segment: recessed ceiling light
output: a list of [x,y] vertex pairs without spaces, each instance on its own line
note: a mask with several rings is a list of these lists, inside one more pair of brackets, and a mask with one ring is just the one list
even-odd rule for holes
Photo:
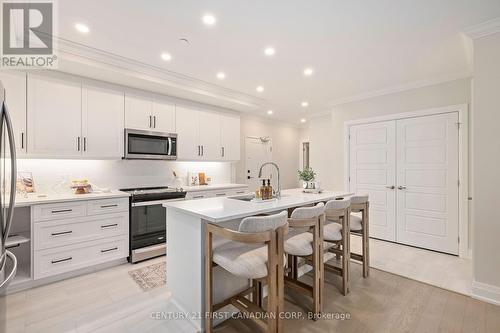
[[216,76],[218,77],[216,78],[223,80],[225,77],[225,73],[221,72],[218,72]]
[[215,24],[216,23],[216,19],[213,15],[207,14],[205,15],[204,15],[202,19],[203,23],[210,26]]
[[313,73],[313,69],[311,68],[308,68],[304,69],[304,75],[307,76],[311,76]]
[[75,26],[76,30],[82,33],[88,33],[90,31],[89,27],[81,23],[76,23]]
[[307,120],[304,118],[303,117],[300,121],[301,123],[305,123]]
[[268,110],[267,113],[268,115],[272,115],[273,114],[273,110]]
[[263,92],[264,91],[264,87],[260,86],[259,86],[256,88],[257,92]]
[[161,58],[165,61],[170,61],[172,58],[172,56],[168,53],[165,52],[161,54]]
[[272,47],[267,47],[264,51],[265,55],[269,56],[273,56],[275,53],[275,49]]
[[306,101],[305,101],[301,103],[301,106],[304,107],[308,107],[309,103]]

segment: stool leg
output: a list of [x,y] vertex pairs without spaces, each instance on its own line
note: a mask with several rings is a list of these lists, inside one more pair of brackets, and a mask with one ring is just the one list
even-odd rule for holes
[[213,327],[212,317],[213,311],[213,288],[212,261],[212,234],[209,232],[205,232],[205,256],[204,260],[205,272],[205,311],[208,315],[204,318],[205,324],[205,333],[212,333]]
[[369,212],[369,204],[368,202],[362,212],[363,224],[363,277],[365,278],[369,276]]
[[349,257],[348,252],[349,254],[348,240],[347,238],[349,233],[348,230],[349,226],[346,222],[348,221],[345,215],[342,219],[342,285],[342,293],[345,297],[348,293],[348,273]]
[[313,266],[313,311],[316,316],[314,318],[316,321],[321,311],[321,290],[322,292],[321,283],[322,278],[321,275],[321,266],[320,262],[322,258],[322,250],[320,246],[320,237],[318,227],[314,227],[313,252],[312,256]]

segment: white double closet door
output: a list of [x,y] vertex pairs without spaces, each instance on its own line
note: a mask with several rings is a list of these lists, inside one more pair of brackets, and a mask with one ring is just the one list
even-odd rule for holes
[[382,239],[457,255],[458,253],[459,221],[458,210],[459,191],[458,112],[351,126],[349,130],[350,136],[350,190],[357,193],[367,193],[370,197],[370,237]]

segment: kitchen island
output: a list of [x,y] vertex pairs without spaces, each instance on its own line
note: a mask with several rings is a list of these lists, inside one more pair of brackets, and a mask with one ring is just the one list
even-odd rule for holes
[[[196,200],[171,202],[163,205],[167,210],[167,286],[172,293],[172,300],[179,312],[184,318],[192,323],[195,329],[199,331],[203,331],[204,295],[204,224],[209,223],[221,224],[229,228],[237,228],[239,222],[242,218],[266,213],[279,212],[286,209],[322,202],[353,194],[346,191],[325,191],[319,194],[303,193],[301,189],[282,190],[282,198],[266,202],[255,202],[237,199],[237,197],[219,197]],[[214,277],[214,302],[216,303],[248,287],[248,280],[235,277],[219,267],[215,267],[213,271]],[[171,314],[177,317],[179,314]]]

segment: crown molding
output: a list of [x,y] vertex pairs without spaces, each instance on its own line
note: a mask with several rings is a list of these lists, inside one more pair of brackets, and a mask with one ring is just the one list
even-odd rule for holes
[[472,72],[467,70],[468,71],[459,72],[444,76],[438,77],[431,79],[422,80],[399,85],[392,86],[377,90],[365,92],[363,93],[342,98],[331,101],[328,105],[333,108],[333,107],[349,103],[368,99],[400,92],[426,87],[457,80],[459,79],[472,78]]
[[[161,86],[172,96],[190,99],[197,101],[231,108],[240,111],[258,110],[267,101],[257,97],[178,73],[122,56],[60,38],[57,38],[57,48],[59,60],[59,70],[71,72],[84,76],[88,75],[92,78],[92,72],[105,73],[119,77],[132,79],[139,85],[141,83]],[[115,80],[115,83],[122,83]]]
[[476,39],[485,37],[496,33],[500,33],[500,17],[489,20],[476,25],[465,28],[464,31],[465,35],[466,35],[472,39]]

